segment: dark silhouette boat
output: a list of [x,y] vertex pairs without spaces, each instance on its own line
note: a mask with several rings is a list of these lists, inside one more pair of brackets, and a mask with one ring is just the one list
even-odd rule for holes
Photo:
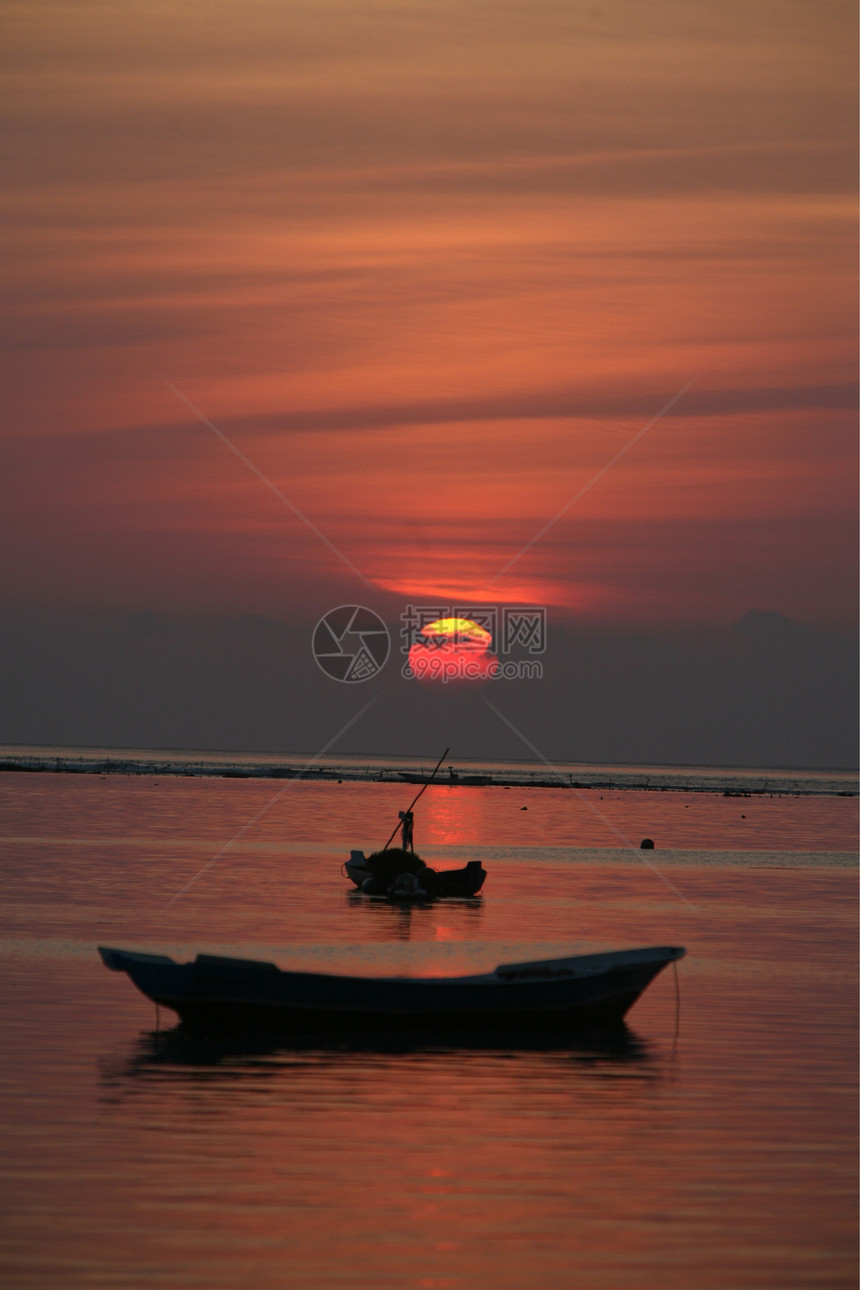
[[486,878],[486,871],[479,861],[470,861],[464,868],[449,870],[436,870],[426,865],[416,853],[399,848],[389,848],[366,857],[361,850],[354,850],[342,869],[362,894],[386,899],[416,899],[465,898],[477,896]]
[[495,782],[492,775],[482,774],[461,774],[452,767],[449,767],[447,776],[437,780],[435,773],[427,774],[420,772],[398,772],[398,778],[406,783],[427,785],[433,782],[453,784],[468,786],[482,786],[493,785]]
[[368,1026],[462,1034],[487,1027],[494,1031],[598,1028],[619,1025],[640,994],[666,965],[685,956],[682,947],[652,947],[498,966],[493,972],[455,977],[365,977],[282,970],[272,963],[200,954],[191,962],[179,963],[166,956],[102,947],[98,950],[106,967],[125,973],[146,997],[178,1014],[188,1025],[214,1029],[276,1032],[341,1027],[347,1033]]

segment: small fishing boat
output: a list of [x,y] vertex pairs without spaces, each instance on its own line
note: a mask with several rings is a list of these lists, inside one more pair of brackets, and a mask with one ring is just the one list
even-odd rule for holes
[[427,785],[434,782],[453,784],[464,786],[489,786],[495,782],[491,775],[483,774],[461,774],[452,767],[449,767],[447,776],[437,781],[435,773],[429,774],[414,772],[398,772],[398,778],[406,783]]
[[348,861],[343,866],[343,870],[363,895],[391,899],[418,899],[465,898],[478,896],[486,877],[486,871],[479,861],[470,861],[464,868],[449,870],[436,870],[428,866],[416,855],[398,848],[391,848],[367,858],[361,850],[353,850]]
[[155,1003],[175,1011],[185,1024],[213,1029],[271,1031],[311,1030],[316,1026],[361,1030],[369,1026],[465,1033],[487,1027],[495,1031],[617,1026],[648,984],[668,964],[685,956],[682,947],[652,947],[498,966],[493,972],[457,977],[365,977],[282,970],[272,963],[200,954],[191,962],[179,963],[166,956],[100,946],[99,955],[107,968],[126,973],[139,990]]
[[[406,811],[399,811],[399,821],[382,849],[366,857],[362,851],[354,850],[342,870],[355,884],[363,895],[392,900],[431,900],[449,897],[473,897],[479,893],[487,874],[479,861],[471,861],[462,869],[437,871],[428,866],[415,852],[413,842],[414,806],[434,779],[450,749],[446,749],[430,776],[403,772],[400,778],[424,785],[413,799]],[[401,847],[391,847],[395,834],[401,832]],[[449,766],[449,776],[455,781],[457,772]]]

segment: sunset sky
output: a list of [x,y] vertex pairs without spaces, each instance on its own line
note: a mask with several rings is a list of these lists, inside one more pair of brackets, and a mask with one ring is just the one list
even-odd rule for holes
[[[726,628],[751,611],[774,612],[823,633],[852,629],[856,615],[856,113],[854,4],[800,0],[573,3],[569,0],[420,0],[74,4],[30,0],[4,5],[6,284],[3,306],[2,602],[9,612],[257,615],[309,628],[330,605],[368,603],[394,624],[404,600],[541,604],[572,630],[598,625],[623,629]],[[498,571],[694,377],[696,383],[488,590]],[[365,577],[364,583],[165,384],[173,384]]]

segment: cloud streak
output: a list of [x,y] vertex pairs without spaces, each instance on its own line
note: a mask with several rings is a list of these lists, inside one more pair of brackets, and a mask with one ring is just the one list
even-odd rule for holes
[[[9,291],[0,303],[5,455],[2,588],[33,598],[271,611],[340,594],[345,574],[298,517],[305,516],[385,595],[480,588],[485,579],[632,439],[648,414],[697,370],[707,375],[522,561],[506,594],[542,598],[572,614],[713,621],[759,604],[808,620],[845,621],[855,554],[846,542],[855,473],[856,344],[853,12],[804,0],[761,0],[747,9],[622,1],[605,10],[503,0],[492,9],[383,0],[371,10],[340,0],[293,6],[192,1],[165,26],[159,10],[80,7],[67,23],[46,0],[9,10],[7,90],[18,106],[0,184],[9,210]],[[246,464],[243,469],[182,416],[157,379],[162,370],[188,391]],[[253,469],[293,508],[267,495]]]

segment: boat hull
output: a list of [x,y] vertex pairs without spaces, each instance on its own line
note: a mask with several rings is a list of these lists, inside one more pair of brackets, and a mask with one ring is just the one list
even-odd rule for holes
[[457,786],[492,786],[495,782],[491,775],[449,773],[449,775],[438,778],[427,774],[411,772],[398,772],[398,778],[405,782],[415,784],[426,784],[435,783],[440,785],[445,784]]
[[685,953],[675,946],[496,968],[495,973],[459,978],[376,978],[282,971],[272,964],[202,955],[191,963],[179,964],[165,957],[104,948],[99,951],[107,967],[126,972],[142,993],[193,1026],[289,1032],[321,1026],[355,1031],[366,1027],[466,1032],[485,1029],[592,1028],[619,1024],[641,993],[666,965]]

